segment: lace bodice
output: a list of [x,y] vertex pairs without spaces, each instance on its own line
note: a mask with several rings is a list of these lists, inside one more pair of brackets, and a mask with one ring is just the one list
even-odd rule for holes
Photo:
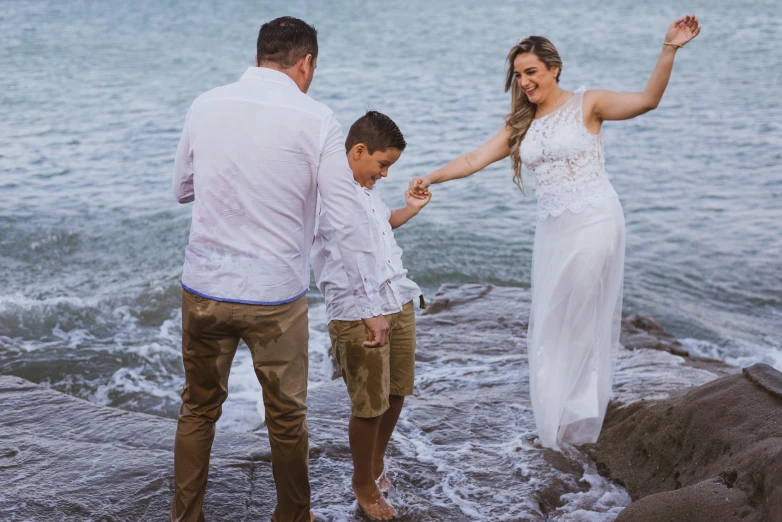
[[521,161],[536,174],[536,195],[538,203],[538,218],[543,220],[550,216],[560,216],[566,209],[577,214],[589,206],[599,206],[607,199],[616,195],[605,173],[605,164],[601,134],[592,135],[583,124],[582,105],[584,88],[582,87],[561,107],[552,113],[533,121],[521,145]]

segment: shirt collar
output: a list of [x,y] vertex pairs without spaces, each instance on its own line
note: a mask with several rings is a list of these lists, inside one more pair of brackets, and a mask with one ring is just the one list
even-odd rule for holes
[[277,70],[265,67],[248,67],[244,74],[242,75],[241,80],[259,80],[291,86],[297,89],[299,88],[294,81],[287,75]]

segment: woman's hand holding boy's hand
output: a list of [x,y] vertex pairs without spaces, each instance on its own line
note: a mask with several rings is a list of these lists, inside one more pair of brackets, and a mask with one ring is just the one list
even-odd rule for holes
[[408,207],[412,207],[417,212],[419,211],[430,202],[432,195],[427,189],[422,192],[423,196],[414,196],[410,189],[405,191],[405,201]]
[[[429,179],[425,176],[423,177],[418,177],[411,179],[409,187],[409,191],[413,198],[415,198],[428,201],[432,197],[428,189],[431,183]],[[407,200],[407,193],[406,198]]]

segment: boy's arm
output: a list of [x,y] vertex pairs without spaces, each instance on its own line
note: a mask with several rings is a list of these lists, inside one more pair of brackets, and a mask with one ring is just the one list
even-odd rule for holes
[[431,199],[431,192],[427,192],[427,195],[425,199],[419,199],[412,196],[409,189],[405,191],[406,206],[398,209],[392,210],[389,220],[392,229],[395,229],[405,224],[413,217],[419,213],[422,208],[428,204]]

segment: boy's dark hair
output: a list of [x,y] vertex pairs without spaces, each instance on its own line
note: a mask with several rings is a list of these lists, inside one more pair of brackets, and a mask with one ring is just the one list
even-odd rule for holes
[[378,150],[384,151],[392,147],[402,151],[406,148],[406,143],[400,130],[393,120],[387,116],[377,111],[368,111],[366,114],[354,122],[350,129],[346,139],[346,150],[349,151],[358,143],[363,143],[367,148],[370,155]]
[[308,54],[312,54],[313,62],[317,58],[318,52],[317,32],[315,28],[303,21],[293,17],[285,16],[273,20],[262,25],[257,40],[257,49],[258,63],[270,62],[285,68],[292,67],[300,59]]

